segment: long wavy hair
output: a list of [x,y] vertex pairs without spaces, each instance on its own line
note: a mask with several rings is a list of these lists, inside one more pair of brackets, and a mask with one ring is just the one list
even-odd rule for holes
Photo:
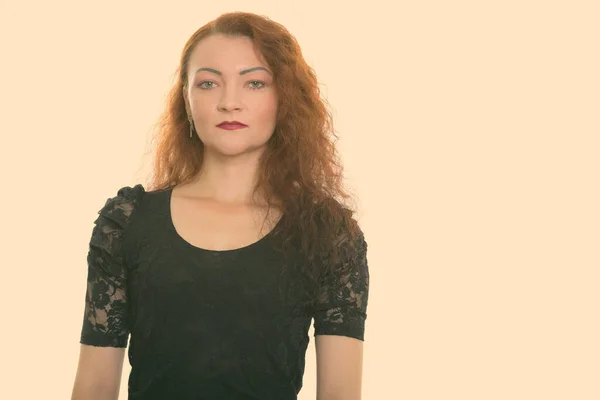
[[[338,266],[342,266],[341,257],[362,233],[353,215],[355,211],[354,198],[344,186],[343,168],[335,144],[338,138],[333,128],[332,117],[326,100],[321,97],[315,72],[305,61],[298,43],[285,27],[267,17],[245,12],[232,12],[224,14],[200,28],[191,36],[183,48],[175,82],[167,97],[166,107],[157,124],[156,147],[150,189],[159,190],[191,181],[199,172],[203,161],[203,144],[197,136],[189,137],[189,124],[183,92],[187,89],[189,60],[191,52],[201,40],[211,35],[243,36],[251,38],[256,51],[262,56],[272,70],[279,100],[276,127],[259,164],[258,180],[255,192],[259,190],[269,205],[279,207],[284,214],[273,233],[282,252],[297,259],[303,274],[311,283],[319,284]],[[308,285],[312,300],[318,295],[318,285]]]

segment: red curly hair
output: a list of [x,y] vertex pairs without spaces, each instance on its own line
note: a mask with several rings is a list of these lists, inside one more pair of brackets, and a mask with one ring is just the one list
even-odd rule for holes
[[[251,38],[258,54],[262,55],[272,71],[279,100],[276,127],[259,164],[259,175],[256,190],[260,190],[268,204],[281,208],[283,216],[274,236],[280,239],[281,250],[286,254],[295,249],[295,257],[302,256],[302,273],[313,283],[320,283],[329,274],[347,250],[343,243],[352,245],[362,232],[353,216],[356,209],[349,204],[353,199],[343,184],[343,169],[335,145],[338,138],[333,129],[333,122],[326,100],[321,98],[316,74],[303,58],[300,46],[284,26],[263,16],[244,12],[232,12],[224,14],[200,28],[190,37],[182,51],[175,84],[168,94],[166,108],[159,120],[153,174],[149,187],[158,190],[191,181],[200,171],[203,158],[203,144],[197,136],[189,138],[189,123],[183,94],[187,87],[189,58],[192,51],[201,40],[211,35],[244,36]],[[311,291],[313,299],[317,292]]]

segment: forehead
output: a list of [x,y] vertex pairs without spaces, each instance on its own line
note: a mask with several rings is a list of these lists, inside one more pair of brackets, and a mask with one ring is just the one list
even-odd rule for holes
[[265,65],[261,57],[254,49],[252,39],[245,37],[231,37],[223,35],[214,35],[203,39],[197,44],[190,55],[189,63],[191,71],[195,71],[197,67],[212,67],[221,70],[225,73],[231,71],[235,72],[242,69],[261,65]]

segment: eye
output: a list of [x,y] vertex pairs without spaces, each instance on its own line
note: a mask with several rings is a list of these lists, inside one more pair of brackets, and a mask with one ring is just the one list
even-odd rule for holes
[[[256,90],[261,89],[266,86],[266,83],[262,81],[256,80],[254,80],[249,82],[250,86],[252,90]],[[215,86],[207,86],[207,84],[214,85],[214,82],[210,81],[203,81],[199,83],[196,86],[204,90],[206,90],[210,89]]]
[[[255,81],[250,81],[251,87],[251,89],[256,90],[263,88],[265,86],[265,82],[264,82],[257,80],[253,80]],[[252,84],[258,84],[263,86],[252,86]]]
[[209,83],[207,84],[212,84],[215,82],[209,81],[203,81],[201,82],[196,86],[202,89],[210,89],[210,87],[202,86],[203,85]]

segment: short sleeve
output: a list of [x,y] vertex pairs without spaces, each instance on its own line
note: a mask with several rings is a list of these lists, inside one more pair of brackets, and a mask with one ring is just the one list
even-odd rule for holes
[[144,193],[143,185],[139,184],[133,187],[127,186],[119,189],[116,196],[108,199],[94,223],[87,258],[87,287],[85,297],[85,309],[80,339],[80,343],[90,345],[104,347],[127,347],[129,336],[127,298],[127,283],[128,273],[124,258],[123,238],[131,216],[136,208]]
[[345,246],[341,240],[341,264],[339,268],[335,268],[332,273],[321,287],[314,314],[314,335],[335,335],[346,336],[364,340],[365,325],[369,288],[369,273],[367,257],[367,243],[361,230],[353,246]]

